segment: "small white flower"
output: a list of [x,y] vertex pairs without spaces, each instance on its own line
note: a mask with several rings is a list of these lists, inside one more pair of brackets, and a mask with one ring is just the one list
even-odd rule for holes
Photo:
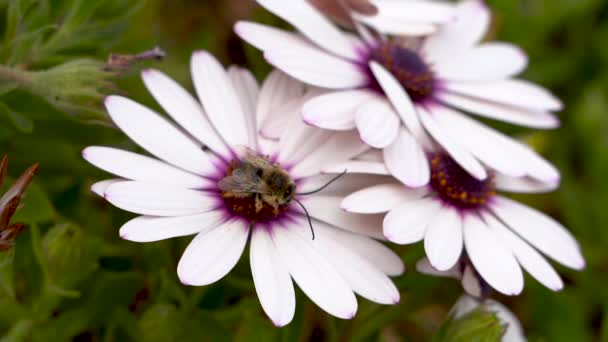
[[[527,56],[517,47],[508,43],[480,42],[490,27],[490,13],[481,0],[465,0],[454,9],[435,3],[437,8],[412,12],[401,10],[399,6],[426,5],[425,1],[378,1],[380,13],[375,16],[358,19],[382,32],[390,34],[377,36],[362,33],[360,38],[340,31],[304,1],[258,0],[261,5],[292,24],[301,34],[286,31],[250,22],[238,22],[235,27],[236,34],[262,51],[268,62],[292,76],[309,84],[332,90],[308,101],[302,110],[306,123],[330,130],[344,131],[358,129],[362,141],[373,147],[382,149],[388,170],[398,179],[410,187],[419,187],[428,184],[430,174],[425,152],[433,149],[434,142],[438,143],[466,170],[480,180],[488,178],[487,167],[514,177],[530,176],[545,181],[555,181],[560,178],[557,170],[544,167],[536,154],[514,142],[508,137],[464,115],[463,111],[489,118],[536,128],[553,128],[560,124],[552,112],[562,109],[562,103],[548,91],[532,83],[514,78],[527,66]],[[404,32],[389,28],[415,15],[422,23],[431,18],[448,20],[437,33],[425,38],[411,38]]]
[[507,325],[506,330],[501,340],[503,342],[526,342],[527,340],[524,334],[521,324],[517,318],[509,309],[499,302],[489,299],[481,301],[477,299],[464,295],[454,304],[450,314],[457,319],[480,307],[487,312],[493,312],[502,323]]
[[[585,263],[578,244],[574,238],[563,226],[547,215],[502,196],[496,194],[496,190],[526,193],[542,192],[554,189],[557,183],[544,183],[528,178],[514,178],[498,173],[492,173],[484,180],[475,179],[445,153],[437,153],[429,156],[431,168],[431,179],[428,188],[410,189],[395,181],[370,187],[347,196],[342,203],[342,207],[349,212],[375,214],[388,212],[383,221],[384,236],[390,241],[401,244],[410,244],[424,240],[425,251],[431,265],[439,271],[449,271],[463,258],[468,258],[476,271],[491,287],[504,294],[511,295],[519,294],[523,288],[522,267],[546,287],[556,291],[564,286],[558,274],[545,259],[541,253],[572,269],[583,269]],[[365,168],[373,168],[374,163],[379,175],[382,164],[367,160]]]
[[[320,131],[303,124],[297,114],[305,91],[301,84],[278,71],[273,72],[260,88],[249,71],[233,67],[226,72],[219,62],[206,52],[197,52],[192,56],[191,69],[194,85],[201,103],[170,78],[156,70],[143,71],[143,80],[149,91],[179,127],[149,109],[125,97],[113,96],[106,99],[106,107],[115,124],[137,144],[156,158],[108,147],[89,147],[83,151],[84,158],[94,165],[119,177],[94,184],[93,190],[121,209],[142,215],[126,223],[120,230],[120,235],[129,241],[146,242],[196,234],[180,260],[176,273],[184,284],[200,286],[216,282],[228,273],[238,262],[251,233],[250,261],[254,284],[263,309],[278,327],[292,321],[295,309],[294,281],[320,307],[332,315],[347,319],[355,315],[357,304],[354,292],[377,303],[392,304],[399,301],[399,292],[388,276],[401,274],[405,269],[399,257],[379,242],[350,231],[381,237],[381,217],[371,218],[345,214],[339,209],[340,193],[371,184],[372,178],[346,175],[324,192],[308,196],[300,196],[326,183],[330,176],[320,174],[321,166],[342,161],[359,154],[366,149],[355,134]],[[258,210],[255,196],[228,196],[217,184],[241,162],[243,146],[285,171],[296,185],[296,198],[309,210],[316,239],[311,239],[311,232],[305,214],[292,202],[284,203],[275,208],[266,203]],[[257,125],[266,122],[268,127],[280,120],[287,120],[279,141],[268,141],[258,135]]]

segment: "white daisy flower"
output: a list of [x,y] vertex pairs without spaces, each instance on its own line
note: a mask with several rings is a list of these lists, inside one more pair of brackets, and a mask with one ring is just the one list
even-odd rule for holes
[[501,323],[506,324],[506,330],[501,339],[502,342],[526,342],[527,340],[524,334],[521,324],[516,316],[504,305],[494,300],[488,299],[482,301],[465,295],[463,295],[454,305],[449,313],[456,319],[462,317],[474,310],[480,307],[487,312],[493,312]]
[[[440,145],[466,170],[480,180],[487,179],[487,168],[515,177],[529,176],[552,182],[559,178],[559,172],[542,173],[547,170],[533,167],[540,164],[537,155],[527,149],[513,148],[509,138],[467,117],[462,111],[489,118],[536,128],[553,128],[560,124],[552,112],[562,109],[562,103],[547,90],[530,82],[514,78],[527,66],[527,56],[517,46],[499,42],[480,43],[490,25],[490,13],[481,0],[466,0],[457,6],[454,19],[443,25],[439,32],[426,38],[416,39],[398,34],[362,35],[358,37],[340,31],[304,1],[258,0],[261,5],[292,24],[301,33],[294,33],[250,22],[238,22],[234,29],[239,36],[263,52],[268,62],[292,76],[309,84],[332,90],[308,101],[303,108],[303,118],[308,123],[325,129],[341,131],[357,129],[363,142],[373,147],[382,149],[388,169],[398,179],[412,188],[427,185],[431,175],[425,152],[432,148],[431,138]],[[397,16],[427,18],[451,18],[449,9],[439,6],[437,11],[405,12],[399,7],[425,2],[388,1],[391,9],[362,21],[377,28],[397,21]]]
[[[233,67],[226,72],[219,62],[207,52],[197,52],[192,56],[191,69],[194,85],[201,103],[165,74],[155,70],[143,71],[145,86],[177,125],[132,100],[118,96],[107,97],[106,107],[115,124],[138,145],[156,158],[108,147],[89,147],[83,151],[84,158],[94,165],[119,177],[95,184],[93,190],[121,209],[142,215],[126,223],[120,230],[121,237],[130,241],[147,242],[197,234],[181,257],[177,270],[178,275],[183,284],[200,286],[214,283],[226,275],[239,261],[251,233],[250,260],[254,284],[263,309],[278,327],[292,321],[295,309],[294,280],[308,297],[326,312],[348,320],[355,315],[357,304],[354,292],[375,302],[394,305],[399,299],[399,292],[388,276],[400,275],[405,268],[399,257],[379,242],[351,231],[380,237],[381,217],[370,218],[349,215],[339,210],[340,192],[350,191],[376,180],[369,177],[346,176],[331,185],[328,191],[304,196],[328,182],[330,176],[320,174],[321,167],[356,155],[367,149],[354,134],[320,132],[303,124],[297,115],[287,113],[298,109],[304,89],[301,84],[279,72],[272,72],[260,89],[249,71]],[[258,137],[257,125],[279,119],[284,115],[298,119],[289,121],[278,143]],[[250,184],[263,181],[284,192],[281,200],[266,193],[257,195],[247,189],[230,187],[246,173]],[[297,201],[308,209],[314,229],[314,241],[307,218]]]
[[[540,253],[567,267],[579,270],[585,267],[585,263],[578,244],[572,235],[558,222],[546,215],[496,193],[497,190],[526,193],[543,192],[553,190],[557,184],[539,182],[530,178],[515,178],[499,173],[492,173],[484,180],[477,180],[445,153],[437,153],[429,156],[431,168],[431,180],[427,188],[410,189],[395,181],[377,185],[355,192],[344,199],[341,206],[348,212],[373,214],[386,213],[383,224],[384,234],[387,239],[398,244],[410,244],[424,240],[425,251],[431,265],[439,271],[447,271],[455,267],[462,258],[468,258],[476,271],[491,287],[504,294],[515,295],[522,291],[524,282],[522,268],[547,287],[556,291],[563,287],[562,279]],[[367,161],[365,167],[371,169],[374,162]],[[379,174],[382,164],[376,162]]]

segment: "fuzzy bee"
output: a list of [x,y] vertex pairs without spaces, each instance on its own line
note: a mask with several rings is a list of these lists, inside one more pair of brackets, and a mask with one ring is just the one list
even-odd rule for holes
[[218,184],[219,188],[225,197],[245,198],[251,196],[255,196],[255,206],[256,214],[260,212],[263,208],[265,203],[269,205],[273,208],[274,215],[278,216],[280,207],[288,204],[293,201],[297,202],[304,211],[307,216],[314,240],[314,232],[311,220],[307,210],[303,205],[296,197],[296,195],[309,195],[321,191],[346,173],[346,171],[340,174],[318,189],[304,193],[296,193],[296,186],[287,172],[280,168],[280,166],[271,162],[267,158],[258,155],[255,151],[247,150],[244,157],[238,161],[230,174],[220,180]]

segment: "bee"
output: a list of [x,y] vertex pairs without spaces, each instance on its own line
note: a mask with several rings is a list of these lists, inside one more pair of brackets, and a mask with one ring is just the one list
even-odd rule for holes
[[244,198],[252,196],[255,196],[255,206],[256,214],[260,212],[263,208],[265,203],[271,206],[275,216],[279,216],[279,208],[294,201],[304,210],[308,220],[314,241],[314,231],[308,211],[304,206],[296,197],[296,195],[309,195],[321,191],[346,173],[346,170],[318,189],[305,193],[296,193],[296,186],[289,174],[278,165],[271,162],[266,158],[258,155],[255,151],[247,150],[246,155],[237,162],[231,173],[219,181],[218,186],[226,197]]
[[262,210],[264,203],[269,204],[273,208],[275,216],[278,216],[280,206],[288,204],[295,198],[295,184],[285,171],[265,158],[248,152],[247,156],[240,160],[230,175],[222,179],[218,184],[220,189],[225,192],[225,196],[236,197],[248,197],[255,194],[255,203],[256,213]]

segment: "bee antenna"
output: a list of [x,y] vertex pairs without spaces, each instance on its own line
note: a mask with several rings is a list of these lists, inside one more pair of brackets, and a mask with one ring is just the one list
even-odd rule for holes
[[311,231],[312,235],[312,240],[316,239],[315,238],[315,235],[311,219],[309,214],[306,208],[305,207],[298,199],[294,198],[294,199],[301,207],[304,211],[306,215]]
[[300,195],[300,196],[313,194],[316,193],[317,193],[323,190],[336,181],[347,173],[347,170],[344,170],[344,171],[333,178],[324,185],[317,189],[309,192],[302,193],[298,193],[295,195]]

